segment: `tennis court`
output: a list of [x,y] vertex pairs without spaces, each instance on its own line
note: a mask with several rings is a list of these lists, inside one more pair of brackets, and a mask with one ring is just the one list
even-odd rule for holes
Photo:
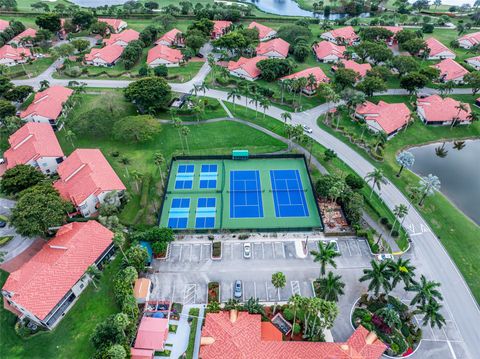
[[202,231],[250,229],[248,230],[299,230],[322,229],[322,223],[304,157],[300,155],[266,156],[235,160],[231,157],[223,156],[176,158],[171,165],[167,187],[160,215],[160,226],[165,226],[177,230]]

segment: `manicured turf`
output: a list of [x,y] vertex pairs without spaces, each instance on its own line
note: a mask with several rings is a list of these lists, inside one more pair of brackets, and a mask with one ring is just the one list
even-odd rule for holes
[[[317,228],[322,226],[303,158],[280,158],[252,159],[246,160],[217,159],[179,160],[173,162],[160,222],[162,226],[171,226],[177,229],[237,229],[246,228],[250,229],[263,228]],[[202,173],[201,168],[206,165],[216,166],[215,185],[210,188],[202,188]],[[285,171],[294,176],[285,182]],[[211,204],[203,205],[204,200],[212,199]],[[213,223],[203,218],[215,218]]]

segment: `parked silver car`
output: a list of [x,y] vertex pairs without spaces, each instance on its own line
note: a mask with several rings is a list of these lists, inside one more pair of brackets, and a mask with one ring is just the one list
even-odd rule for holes
[[237,298],[242,298],[242,281],[238,280],[236,280],[234,286],[234,297]]

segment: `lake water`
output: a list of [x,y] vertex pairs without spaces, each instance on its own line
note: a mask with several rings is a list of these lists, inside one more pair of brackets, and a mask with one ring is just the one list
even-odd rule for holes
[[409,149],[415,156],[415,162],[412,171],[422,176],[431,174],[438,176],[441,182],[441,192],[447,196],[450,200],[468,216],[480,225],[480,163],[479,159],[480,151],[480,140],[470,140],[465,142],[465,147],[460,150],[453,148],[454,142],[445,143],[444,149],[447,151],[446,157],[442,158],[436,155],[435,148],[443,146],[439,143]]

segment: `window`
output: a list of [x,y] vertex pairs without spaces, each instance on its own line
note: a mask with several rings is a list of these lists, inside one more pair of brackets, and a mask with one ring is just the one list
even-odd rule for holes
[[63,157],[60,157],[56,158],[56,163],[59,164],[63,162],[64,160],[64,158]]

